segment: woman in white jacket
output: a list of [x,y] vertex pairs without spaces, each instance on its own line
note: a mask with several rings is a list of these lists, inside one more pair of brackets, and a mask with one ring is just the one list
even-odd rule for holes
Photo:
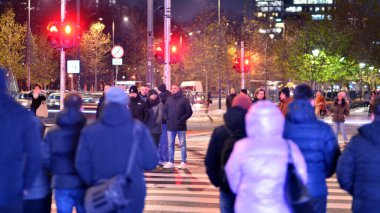
[[[287,168],[288,156],[288,149],[287,142],[283,137],[284,122],[284,118],[278,107],[269,101],[261,101],[251,106],[245,117],[247,137],[236,142],[232,153],[225,167],[228,180],[231,190],[237,195],[234,208],[237,213],[241,212],[270,213],[286,213],[290,212],[284,196],[284,187]],[[307,171],[305,162],[302,154],[297,146],[293,142],[288,141],[290,143],[293,161],[302,180],[306,183],[307,179]]]

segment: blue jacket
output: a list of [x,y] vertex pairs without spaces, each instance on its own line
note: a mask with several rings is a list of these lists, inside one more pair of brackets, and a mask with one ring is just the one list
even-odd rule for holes
[[48,132],[45,138],[44,151],[45,166],[50,170],[53,175],[52,187],[56,189],[77,189],[84,188],[84,183],[79,176],[75,167],[75,157],[81,131],[86,123],[86,119],[83,114],[83,113],[78,110],[67,108],[59,113],[56,122],[56,126]]
[[368,213],[372,213],[379,212],[380,206],[380,153],[380,117],[377,117],[373,123],[362,126],[359,130],[359,133],[352,138],[350,143],[346,147],[338,161],[337,174],[338,180],[341,187],[353,196],[352,209],[354,213],[359,213],[363,212]]
[[41,149],[40,145],[42,141],[38,127],[33,119],[33,115],[20,105],[15,102],[11,97],[1,92],[0,93],[0,172],[0,206],[4,206],[13,203],[22,201],[23,197],[23,190],[28,189],[32,186],[35,179],[42,166]]
[[337,160],[339,156],[340,152],[336,137],[335,136],[331,127],[327,124],[317,119],[314,110],[309,101],[303,100],[296,100],[289,105],[285,126],[284,137],[291,140],[296,144],[297,144],[304,156],[307,165],[308,175],[308,181],[307,185],[309,192],[312,197],[316,197],[327,196],[328,193],[325,179],[331,177],[335,172]]
[[103,179],[108,179],[118,174],[125,173],[134,139],[133,130],[135,125],[139,125],[140,132],[137,133],[139,143],[130,176],[132,181],[132,189],[134,197],[133,204],[125,212],[142,212],[144,205],[144,201],[146,194],[146,189],[143,171],[154,169],[158,163],[157,150],[146,127],[139,121],[133,119],[129,110],[124,106],[114,103],[110,103],[105,106],[102,116],[94,123],[83,129],[80,139],[76,160],[76,167],[80,175],[87,185],[91,186]]

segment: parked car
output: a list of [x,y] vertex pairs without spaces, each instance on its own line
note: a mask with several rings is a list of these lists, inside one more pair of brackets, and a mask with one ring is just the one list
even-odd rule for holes
[[28,96],[30,92],[31,91],[26,91],[18,93],[16,97],[16,101],[24,107],[28,109],[30,109],[30,106],[32,102],[32,99],[28,97]]
[[52,93],[48,95],[46,103],[47,103],[48,110],[49,109],[60,109],[60,93]]
[[102,93],[88,93],[84,94],[81,94],[83,102],[83,109],[86,110],[92,110],[96,111],[98,103],[99,103],[99,99],[102,97]]

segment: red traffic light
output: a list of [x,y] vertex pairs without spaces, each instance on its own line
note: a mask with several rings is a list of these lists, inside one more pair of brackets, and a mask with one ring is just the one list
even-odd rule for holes
[[53,22],[49,24],[47,28],[48,32],[48,41],[53,48],[66,48],[64,49],[72,48],[76,47],[77,42],[80,38],[80,31],[79,27],[69,22],[60,23],[58,22]]
[[54,24],[50,24],[49,26],[48,24],[48,31],[52,33],[55,33],[59,31],[58,28],[59,30],[59,26]]
[[69,24],[68,24],[64,26],[64,32],[67,34],[71,34],[72,30],[72,26]]
[[155,51],[154,55],[157,63],[162,64],[166,63],[165,62],[164,57],[164,43],[160,43],[155,49]]
[[57,22],[52,22],[54,23],[50,23],[47,28],[48,32],[48,34],[47,38],[50,45],[54,48],[60,48],[61,39],[60,32],[60,24]]
[[[233,67],[235,70],[236,71],[241,73],[242,72],[241,65],[241,58],[235,58],[233,62]],[[250,60],[248,58],[244,58],[243,60],[243,64],[244,68],[243,67],[244,73],[248,73],[250,70]]]

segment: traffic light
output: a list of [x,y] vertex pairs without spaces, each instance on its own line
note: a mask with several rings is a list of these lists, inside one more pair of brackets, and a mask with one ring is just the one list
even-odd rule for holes
[[155,51],[154,55],[157,62],[157,63],[162,64],[166,63],[165,62],[164,57],[164,43],[160,43],[155,49]]
[[[241,73],[241,59],[239,58],[235,58],[233,62],[233,67],[235,70],[236,71]],[[244,69],[243,67],[244,73],[248,73],[250,70],[250,62],[249,58],[245,58],[243,59],[243,63]]]
[[178,63],[180,62],[182,58],[181,57],[181,51],[179,47],[176,43],[172,43],[170,49],[170,63],[173,64]]
[[48,36],[47,38],[50,45],[54,48],[59,48],[61,47],[60,29],[60,24],[56,22],[52,22],[54,23],[50,23],[47,28],[48,32]]
[[235,58],[233,61],[233,68],[236,69],[234,70],[238,72],[241,71],[240,62],[240,58]]
[[62,24],[61,39],[61,48],[67,49],[68,48],[75,48],[76,46],[77,33],[76,26],[71,23],[67,22],[65,22]]

